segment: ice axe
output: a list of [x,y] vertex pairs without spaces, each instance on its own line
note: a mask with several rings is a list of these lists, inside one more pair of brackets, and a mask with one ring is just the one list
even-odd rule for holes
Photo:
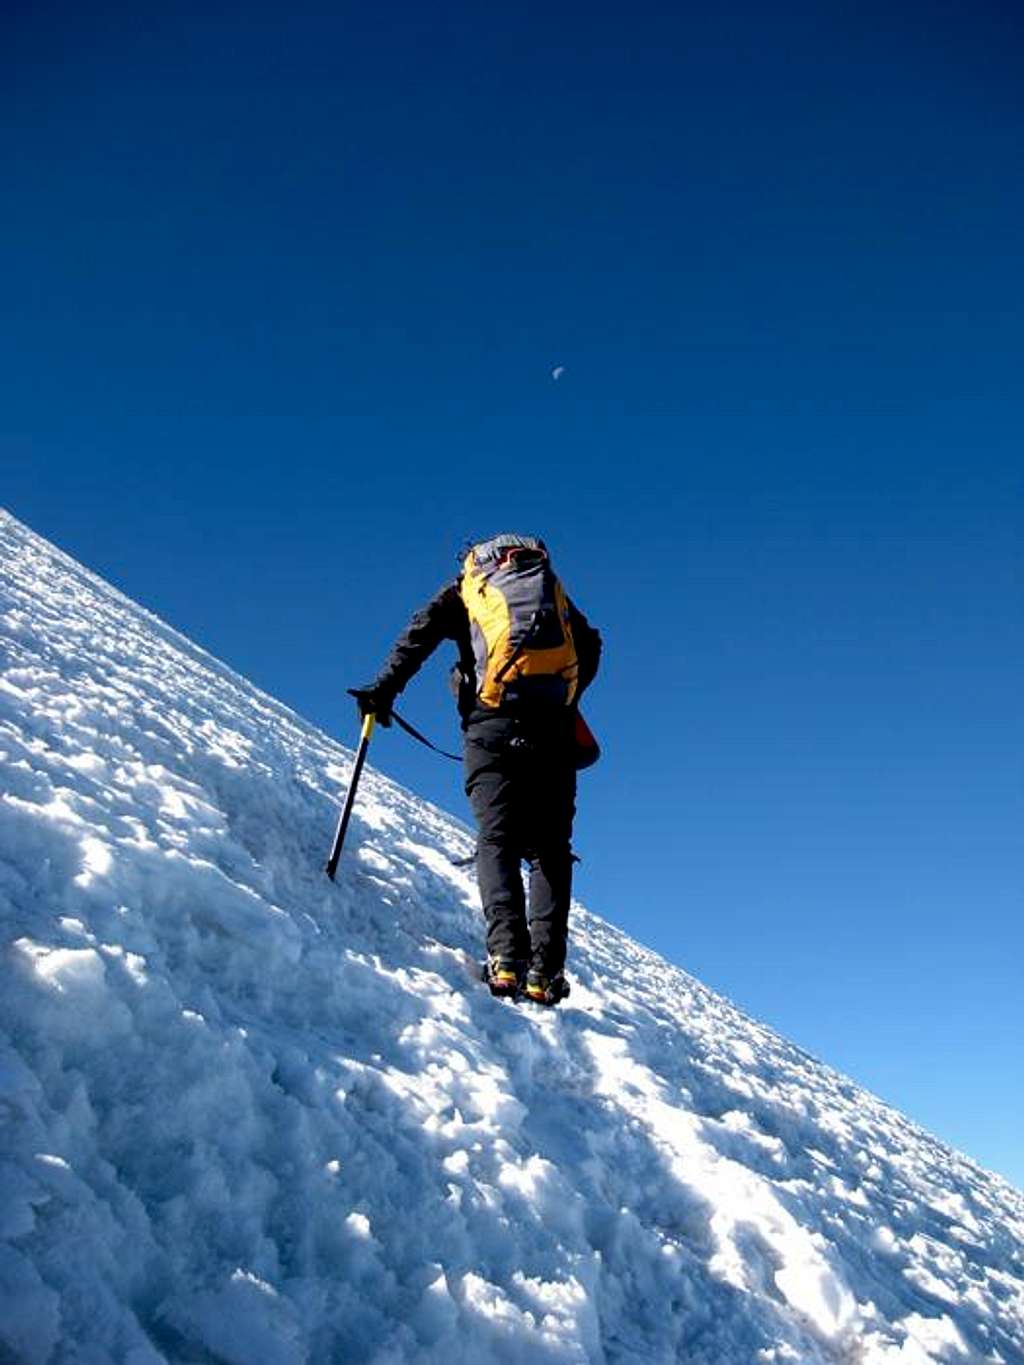
[[373,712],[369,712],[364,716],[360,740],[348,789],[334,839],[332,850],[325,868],[328,879],[334,880],[360,777],[365,761],[376,718]]

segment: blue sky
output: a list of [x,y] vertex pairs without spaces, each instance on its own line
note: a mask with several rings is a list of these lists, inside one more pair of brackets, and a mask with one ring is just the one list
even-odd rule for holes
[[[3,501],[13,512],[298,710],[349,741],[355,730],[344,688],[372,675],[409,612],[451,574],[463,539],[510,527],[545,535],[573,595],[606,637],[606,669],[587,706],[607,757],[582,783],[578,893],[590,906],[990,1166],[1023,1184],[1021,1081],[1020,515],[1022,248],[1020,21],[1009,6],[754,4],[719,6],[350,6],[17,9],[4,20],[0,146],[4,166]],[[447,808],[466,814],[458,770],[390,732],[374,742],[378,765]],[[404,712],[443,743],[457,735],[439,659],[408,690]]]

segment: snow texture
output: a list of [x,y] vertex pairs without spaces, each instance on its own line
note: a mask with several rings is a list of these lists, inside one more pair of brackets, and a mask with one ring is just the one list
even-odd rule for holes
[[353,755],[9,518],[0,513],[2,661],[0,688],[0,904],[4,933],[0,1006],[0,1362],[293,1365],[309,1362],[540,1365],[634,1362],[846,1362],[850,1365],[1024,1360],[1024,1200],[1019,1193],[581,907],[574,907],[571,999],[555,1012],[492,999],[476,978],[483,938],[473,875],[451,865],[473,845],[468,828],[367,769],[336,885],[322,871]]

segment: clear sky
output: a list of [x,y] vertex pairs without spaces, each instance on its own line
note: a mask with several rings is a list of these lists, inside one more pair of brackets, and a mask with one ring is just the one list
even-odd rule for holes
[[[0,22],[3,308],[0,348],[2,501],[17,515],[311,719],[351,743],[356,725],[344,688],[371,678],[408,613],[452,573],[461,541],[508,528],[544,534],[573,596],[606,637],[606,668],[587,705],[606,757],[581,783],[578,893],[591,907],[991,1167],[1024,1184],[1019,697],[1024,169],[1021,61],[1024,20],[1009,3],[537,5],[12,6]],[[448,809],[466,814],[458,770],[391,731],[374,742],[376,764]],[[411,685],[402,710],[441,742],[456,742],[444,657]]]

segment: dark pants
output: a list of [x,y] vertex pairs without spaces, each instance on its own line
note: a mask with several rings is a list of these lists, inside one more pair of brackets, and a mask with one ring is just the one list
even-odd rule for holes
[[[575,756],[570,718],[560,715],[552,722],[530,725],[500,716],[469,723],[465,737],[466,788],[478,826],[477,874],[486,923],[488,956],[522,960],[551,977],[561,971],[565,963],[572,874],[571,840],[576,790]],[[528,915],[521,868],[523,858],[530,867]]]

